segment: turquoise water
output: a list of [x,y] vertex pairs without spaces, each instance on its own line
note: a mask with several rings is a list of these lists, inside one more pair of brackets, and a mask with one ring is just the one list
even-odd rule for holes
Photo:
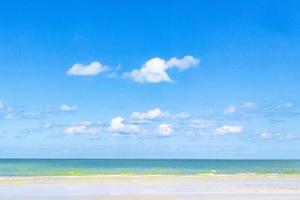
[[178,160],[156,159],[147,160],[139,159],[0,159],[0,176],[43,176],[72,175],[121,175],[125,174],[158,175],[186,175],[205,174],[209,173],[220,174],[251,173],[263,174],[267,173],[288,174],[300,174],[300,160],[187,160]]

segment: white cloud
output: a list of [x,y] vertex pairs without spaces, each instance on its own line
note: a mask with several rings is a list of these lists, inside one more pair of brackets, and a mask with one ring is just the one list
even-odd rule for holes
[[76,76],[91,76],[96,75],[103,72],[108,70],[108,67],[104,65],[97,61],[93,61],[95,62],[92,62],[88,65],[78,64],[80,63],[75,64],[67,71],[67,75]]
[[173,132],[173,130],[170,124],[162,124],[158,126],[158,132],[160,136],[170,136]]
[[157,57],[158,58],[153,58],[148,61],[143,65],[141,69],[136,69],[129,73],[125,73],[124,75],[133,79],[134,81],[139,82],[148,82],[152,83],[167,82],[173,82],[173,81],[169,76],[166,71],[167,70],[167,66],[165,60],[161,59]]
[[70,134],[68,135],[85,134],[95,134],[99,132],[100,130],[100,122],[94,123],[87,121],[83,121],[81,122],[73,125],[64,129],[65,133]]
[[63,112],[72,112],[77,110],[78,108],[78,106],[64,104],[60,106],[60,111]]
[[185,56],[184,58],[180,59],[174,57],[168,60],[167,61],[158,57],[153,58],[147,61],[140,69],[136,69],[131,72],[127,72],[123,74],[125,75],[123,76],[132,78],[134,81],[139,82],[157,83],[162,82],[173,82],[173,81],[169,76],[167,72],[167,70],[172,68],[176,68],[182,71],[199,64],[199,59],[195,58],[192,56]]
[[199,64],[200,60],[201,59],[195,58],[192,56],[187,55],[181,59],[176,58],[178,57],[173,57],[167,61],[166,62],[167,67],[170,68],[176,68],[180,70],[185,70],[191,67]]
[[133,112],[131,116],[132,119],[135,120],[142,120],[140,121],[148,120],[152,120],[162,117],[164,114],[161,110],[160,108],[153,108],[155,109],[151,109],[146,112]]
[[224,113],[225,115],[229,115],[235,113],[236,111],[236,107],[232,105],[224,109]]
[[121,133],[132,134],[136,134],[141,132],[141,128],[137,125],[124,123],[124,119],[121,117],[118,116],[114,118],[111,121],[110,125],[108,129],[110,132]]
[[167,111],[163,111],[159,108],[154,108],[144,112],[133,112],[131,116],[132,121],[133,120],[142,121],[149,121],[163,118],[168,119],[174,119],[172,120],[179,119],[185,119],[189,117],[190,116],[189,113],[183,112],[175,113],[171,113]]
[[216,134],[219,135],[235,134],[239,134],[243,132],[244,128],[241,126],[233,126],[225,125],[216,129]]
[[173,67],[178,69],[182,71],[183,70],[185,70],[191,67],[199,64],[200,60],[193,57],[194,56],[188,56],[188,55],[184,57],[181,59],[176,58],[178,57],[174,57],[168,60],[166,64],[167,64],[167,66],[171,68]]

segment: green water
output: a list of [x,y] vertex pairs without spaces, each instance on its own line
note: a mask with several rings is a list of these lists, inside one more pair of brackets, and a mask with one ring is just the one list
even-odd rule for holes
[[253,173],[262,174],[274,173],[279,174],[300,174],[300,160],[190,160],[188,159],[184,160],[152,159],[148,160],[140,159],[0,159],[0,176],[40,176],[77,175],[121,175],[125,174],[158,175],[191,175],[212,173],[217,174]]

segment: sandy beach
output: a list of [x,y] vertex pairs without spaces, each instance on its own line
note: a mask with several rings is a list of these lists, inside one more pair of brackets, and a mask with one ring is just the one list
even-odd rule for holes
[[96,200],[100,199],[117,200],[141,199],[145,200],[156,199],[202,199],[207,200],[248,199],[295,200],[300,198],[300,175],[271,175],[240,174],[236,175],[209,175],[187,176],[150,176],[118,175],[96,176],[72,176],[42,177],[0,177],[0,199],[9,200],[25,199],[36,200],[40,199],[43,200],[62,199],[67,200]]
[[204,194],[198,195],[151,195],[129,196],[120,196],[116,197],[106,196],[93,196],[71,197],[6,197],[0,199],[7,200],[44,200],[57,200],[61,199],[66,200],[156,200],[160,199],[167,200],[200,200],[198,199],[205,200],[254,200],[252,199],[259,200],[299,200],[299,195],[295,194]]

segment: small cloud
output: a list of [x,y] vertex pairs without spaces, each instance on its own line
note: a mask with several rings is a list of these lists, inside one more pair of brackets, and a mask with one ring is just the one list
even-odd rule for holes
[[141,128],[137,125],[133,124],[129,124],[125,123],[123,118],[118,116],[114,118],[111,121],[110,125],[108,129],[110,132],[117,133],[134,134],[140,133],[141,132]]
[[170,136],[173,132],[173,130],[170,124],[162,124],[158,126],[158,132],[160,136]]
[[92,62],[88,65],[79,64],[75,64],[67,71],[67,75],[74,76],[92,76],[97,75],[108,70],[109,69],[107,66],[103,65],[99,62],[97,61],[93,61],[95,62]]
[[185,56],[184,58],[180,59],[174,57],[168,60],[167,61],[158,57],[153,58],[147,61],[140,69],[136,69],[130,72],[127,72],[123,74],[124,77],[128,77],[133,79],[136,82],[146,82],[150,83],[169,82],[174,82],[169,76],[167,72],[168,69],[175,68],[181,71],[183,71],[191,67],[199,64],[200,60],[191,56]]
[[230,115],[236,112],[236,107],[232,105],[224,109],[224,114],[226,115]]
[[169,68],[176,68],[182,71],[183,71],[193,66],[199,65],[200,59],[195,58],[192,56],[187,55],[181,59],[176,58],[178,57],[174,57],[168,60],[166,63]]
[[63,112],[72,112],[77,110],[78,108],[78,106],[72,105],[71,105],[64,104],[60,106],[60,111]]
[[183,112],[175,113],[171,113],[167,111],[163,111],[159,108],[154,108],[152,109],[151,109],[146,112],[133,112],[131,116],[131,119],[139,121],[148,121],[160,119],[164,118],[176,120],[174,119],[185,119],[189,117],[190,116],[189,113]]
[[148,120],[154,120],[159,118],[163,116],[164,114],[161,110],[160,108],[153,108],[155,109],[151,109],[146,112],[133,112],[131,116],[132,119],[135,120],[147,121]]
[[234,126],[224,125],[224,126],[217,128],[215,131],[217,135],[222,135],[235,134],[239,134],[243,132],[244,128],[241,126]]
[[100,130],[100,122],[93,123],[88,121],[83,121],[81,122],[68,127],[64,130],[66,134],[70,135],[85,134],[95,134],[99,132]]

